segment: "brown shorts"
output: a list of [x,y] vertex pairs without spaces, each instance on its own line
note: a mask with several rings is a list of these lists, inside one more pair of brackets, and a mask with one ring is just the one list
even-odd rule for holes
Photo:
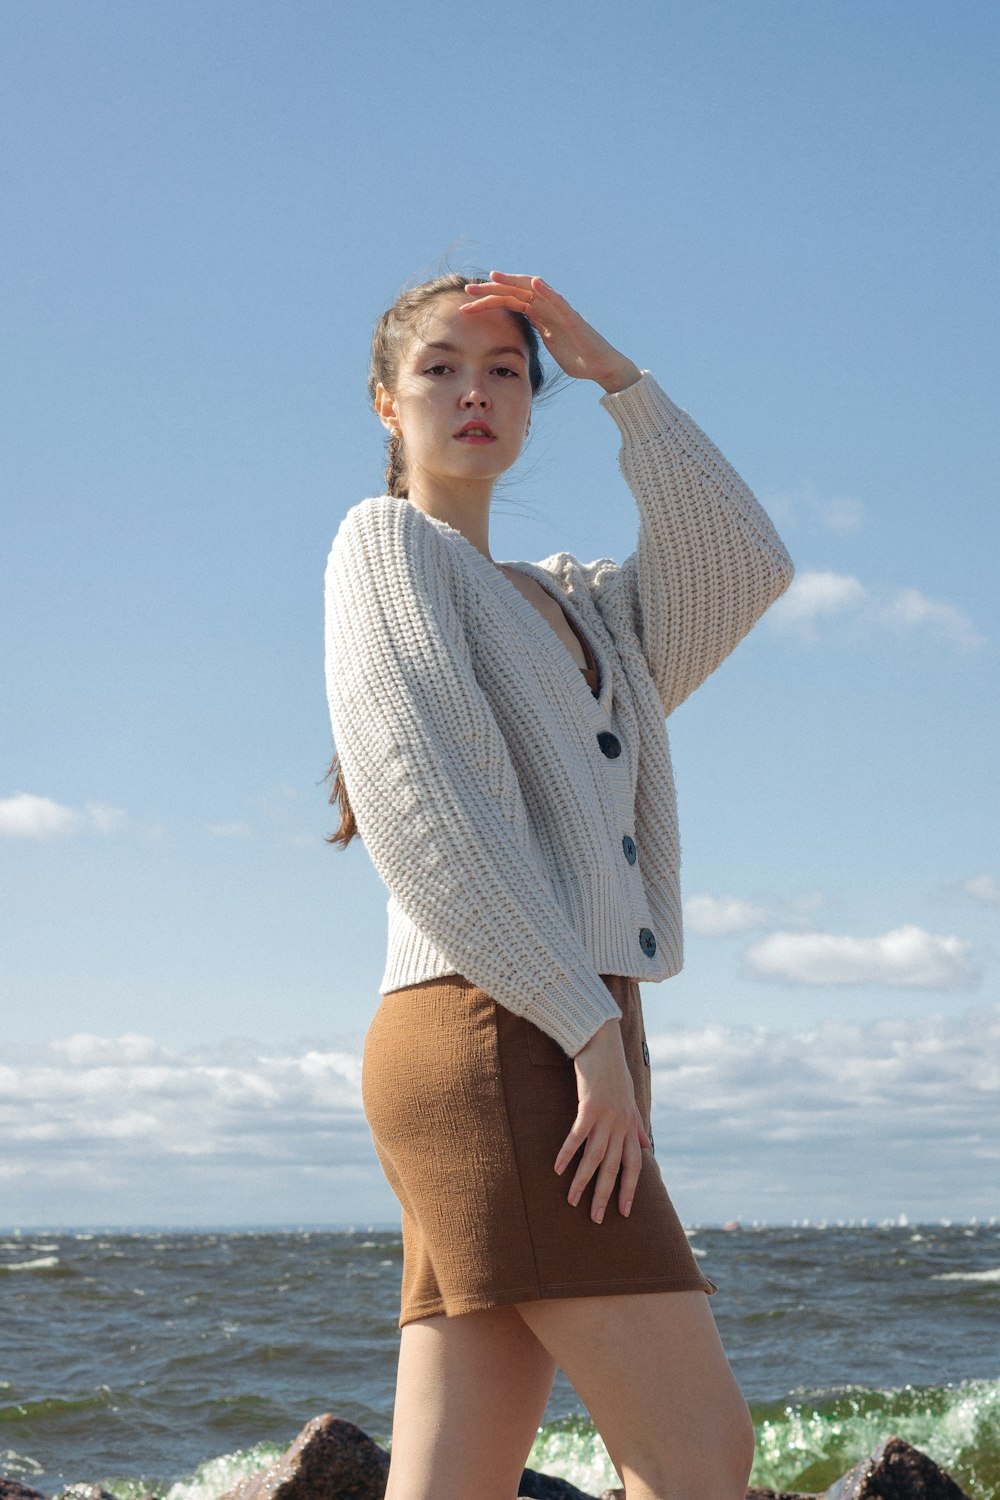
[[[403,1210],[403,1268],[400,1325],[434,1314],[456,1314],[534,1299],[695,1289],[711,1294],[717,1287],[701,1273],[650,1150],[646,1150],[630,1217],[622,1219],[613,1196],[600,1226],[589,1219],[592,1182],[575,1209],[566,1202],[575,1162],[557,1177],[552,1165],[576,1115],[577,1097],[574,1063],[546,1033],[502,1007],[464,977],[448,975],[386,993],[366,1035],[363,1070],[364,1108],[381,1164]],[[602,976],[622,1012],[623,1039],[644,1126],[650,1129],[650,1076],[638,983],[633,977]]]

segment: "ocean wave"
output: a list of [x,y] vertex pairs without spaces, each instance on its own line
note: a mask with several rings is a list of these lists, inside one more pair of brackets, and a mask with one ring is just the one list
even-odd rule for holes
[[[883,1390],[852,1386],[811,1393],[799,1392],[781,1403],[751,1405],[758,1444],[751,1480],[755,1486],[813,1492],[824,1490],[876,1448],[889,1435],[894,1433],[929,1455],[969,1494],[1000,1496],[1000,1381],[971,1381],[948,1386]],[[592,1495],[619,1483],[606,1451],[591,1423],[583,1417],[571,1417],[543,1426],[529,1456],[529,1466],[568,1481]]]
[[968,1381],[952,1385],[884,1390],[853,1386],[815,1393],[796,1393],[797,1399],[767,1407],[753,1407],[758,1441],[752,1483],[763,1487],[822,1491],[893,1433],[929,1455],[968,1493],[987,1496],[1000,1494],[1000,1381]]
[[59,1264],[59,1257],[55,1255],[48,1255],[29,1260],[17,1262],[9,1262],[5,1264],[0,1264],[0,1272],[8,1272],[24,1270],[47,1270],[56,1268]]
[[979,1271],[942,1273],[934,1275],[929,1279],[936,1281],[953,1281],[983,1283],[1000,1283],[1000,1267]]

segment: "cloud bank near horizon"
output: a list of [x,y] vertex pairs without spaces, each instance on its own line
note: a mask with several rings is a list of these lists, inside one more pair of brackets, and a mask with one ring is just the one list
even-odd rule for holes
[[[1000,1160],[1000,1006],[913,1020],[881,1021],[865,1027],[826,1022],[799,1034],[717,1024],[650,1035],[657,1161],[680,1212],[687,1222],[717,1222],[732,1217],[782,1223],[797,1218],[959,1217],[996,1212],[991,1186]],[[0,1063],[0,1199],[8,1225],[140,1224],[185,1225],[394,1222],[399,1211],[378,1167],[362,1110],[358,1056],[316,1046],[276,1054],[240,1040],[208,1052],[170,1050],[146,1035],[64,1037],[33,1057]]]

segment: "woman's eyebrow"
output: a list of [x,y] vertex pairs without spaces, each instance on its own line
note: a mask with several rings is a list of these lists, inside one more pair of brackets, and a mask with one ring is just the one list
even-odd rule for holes
[[[504,354],[514,354],[526,362],[526,356],[523,350],[515,346],[499,346],[486,351],[489,357]],[[432,341],[424,344],[423,349],[434,349],[452,353],[460,352],[453,344],[441,341]]]

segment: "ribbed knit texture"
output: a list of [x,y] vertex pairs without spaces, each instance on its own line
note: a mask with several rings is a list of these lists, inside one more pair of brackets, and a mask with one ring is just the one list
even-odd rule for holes
[[640,511],[637,549],[620,564],[607,557],[587,564],[562,551],[538,563],[512,563],[556,596],[590,646],[601,680],[597,698],[557,633],[502,572],[456,529],[403,499],[380,495],[350,508],[334,539],[326,570],[326,683],[334,740],[360,835],[390,894],[383,993],[446,974],[462,974],[511,1011],[534,1022],[572,1056],[618,1010],[600,974],[628,974],[644,982],[663,980],[682,967],[682,938],[676,798],[664,719],[716,668],[792,580],[792,564],[762,507],[699,427],[645,371],[635,385],[600,400],[623,434],[619,462]]

